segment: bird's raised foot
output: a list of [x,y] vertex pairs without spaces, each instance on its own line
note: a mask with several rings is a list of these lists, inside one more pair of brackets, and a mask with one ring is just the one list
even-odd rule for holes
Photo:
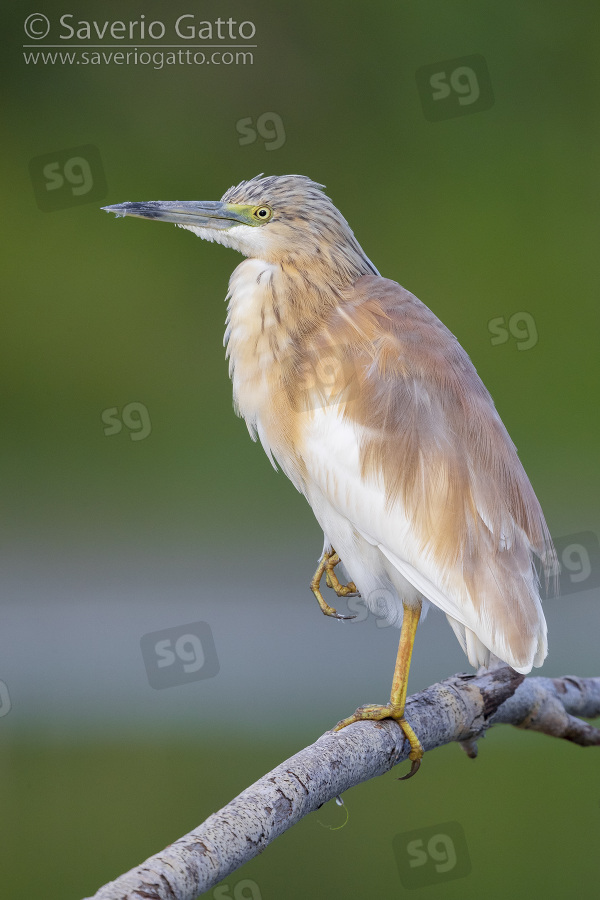
[[[323,554],[318,567],[310,583],[310,587],[323,613],[328,616],[341,620],[347,620],[355,618],[355,616],[345,616],[338,613],[336,609],[330,606],[323,597],[320,589],[320,585],[323,574],[325,573],[327,585],[333,588],[339,596],[357,596],[355,585],[351,582],[347,585],[341,585],[334,572],[334,568],[339,562],[339,556],[333,550],[332,552]],[[336,589],[335,584],[339,586],[339,591]]]
[[335,591],[336,595],[340,597],[359,597],[360,595],[353,581],[349,581],[346,585],[341,584],[334,573],[330,573],[326,571],[325,576],[327,586]]
[[334,569],[340,562],[340,556],[334,551],[325,562],[325,577],[327,586],[335,591],[336,595],[340,597],[350,597],[361,596],[358,591],[354,582],[350,581],[345,585],[341,584],[335,573]]
[[350,620],[356,617],[353,615],[343,615],[337,612],[335,608],[330,606],[324,599],[319,588],[315,589],[311,584],[311,588],[317,600],[322,611],[326,616],[341,620]]
[[419,739],[410,725],[404,717],[404,711],[393,707],[391,702],[384,706],[373,704],[369,704],[358,708],[354,714],[340,721],[332,730],[336,732],[356,722],[369,720],[378,721],[388,718],[394,719],[401,728],[411,748],[408,758],[411,762],[411,768],[409,773],[397,780],[406,780],[414,775],[420,767],[424,751]]

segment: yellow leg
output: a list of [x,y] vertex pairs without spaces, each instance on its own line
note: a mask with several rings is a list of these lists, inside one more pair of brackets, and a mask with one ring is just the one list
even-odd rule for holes
[[398,723],[409,742],[411,749],[409,756],[411,763],[411,772],[400,780],[411,777],[418,769],[424,752],[419,740],[412,728],[404,717],[408,677],[416,630],[420,616],[421,606],[415,607],[404,604],[404,614],[390,698],[390,702],[386,706],[368,705],[358,708],[353,715],[339,722],[333,730],[338,731],[355,722],[367,720],[379,721],[386,718],[392,718]]
[[[353,616],[344,616],[340,614],[326,602],[321,593],[320,585],[324,572],[326,575],[326,583],[335,589],[339,596],[347,596],[356,592],[355,585],[351,582],[346,586],[341,585],[334,573],[334,568],[339,562],[339,556],[333,551],[330,553],[324,553],[317,569],[310,583],[310,587],[319,604],[323,613],[328,616],[343,620],[356,618]],[[336,582],[339,587],[341,592],[339,594],[335,587]]]

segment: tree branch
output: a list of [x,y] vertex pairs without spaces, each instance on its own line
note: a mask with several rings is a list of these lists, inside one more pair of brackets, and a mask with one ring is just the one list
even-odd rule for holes
[[[384,773],[407,758],[410,748],[399,726],[392,720],[358,722],[339,732],[327,732],[314,743],[272,770],[198,827],[145,862],[99,889],[91,900],[193,900],[267,847],[273,840],[309,813],[357,784]],[[577,717],[593,718],[600,715],[600,678],[525,678],[506,666],[476,675],[458,674],[407,699],[406,716],[427,751],[457,740],[471,757],[476,755],[476,742],[490,726],[502,723],[541,732],[585,746],[600,746],[600,731]]]

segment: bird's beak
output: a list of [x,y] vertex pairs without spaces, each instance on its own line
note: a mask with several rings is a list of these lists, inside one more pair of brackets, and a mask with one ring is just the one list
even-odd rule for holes
[[105,211],[114,213],[117,217],[124,216],[132,216],[157,220],[180,225],[199,227],[206,227],[218,230],[225,230],[240,224],[248,224],[247,218],[239,207],[219,201],[148,201],[146,202],[129,202],[103,207]]

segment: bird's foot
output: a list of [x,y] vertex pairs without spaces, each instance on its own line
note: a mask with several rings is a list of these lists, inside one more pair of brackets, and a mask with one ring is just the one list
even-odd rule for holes
[[355,584],[351,581],[344,585],[341,584],[335,573],[334,569],[340,562],[340,556],[335,552],[325,561],[325,577],[327,586],[335,591],[336,595],[340,597],[349,597],[360,596]]
[[345,616],[338,613],[336,609],[330,606],[325,600],[321,592],[320,585],[323,574],[325,573],[327,586],[333,588],[338,596],[357,596],[356,587],[352,581],[347,585],[341,585],[334,572],[334,568],[340,561],[339,556],[334,551],[324,554],[310,584],[310,587],[323,613],[328,616],[343,620],[352,619],[356,616]]
[[404,711],[394,707],[390,702],[384,706],[371,704],[359,707],[354,714],[340,721],[332,730],[338,731],[356,722],[368,720],[380,721],[389,717],[398,723],[411,747],[409,754],[411,765],[410,773],[397,780],[405,780],[413,776],[419,769],[424,752],[423,748],[416,734],[404,716]]

